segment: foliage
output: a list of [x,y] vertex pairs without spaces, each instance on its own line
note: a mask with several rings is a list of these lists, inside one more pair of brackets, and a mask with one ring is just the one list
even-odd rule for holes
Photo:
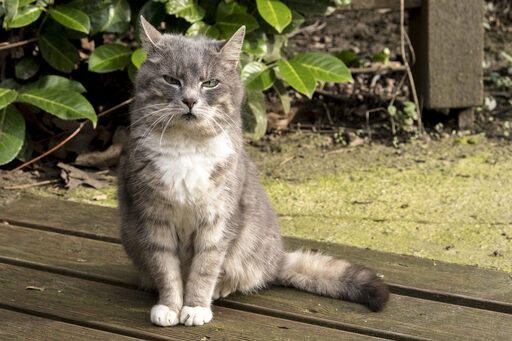
[[[281,99],[285,113],[290,109],[287,87],[291,87],[311,98],[319,81],[340,82],[353,82],[350,71],[339,58],[328,54],[316,53],[295,54],[287,46],[288,34],[297,30],[305,22],[304,14],[331,14],[337,6],[347,4],[351,0],[317,0],[313,2],[301,0],[152,0],[143,1],[127,0],[73,0],[57,2],[53,0],[0,0],[0,23],[3,29],[0,33],[3,41],[12,36],[19,41],[35,38],[35,43],[28,43],[21,48],[8,49],[7,68],[11,67],[15,72],[0,83],[0,165],[10,162],[31,139],[25,128],[23,115],[15,103],[22,103],[32,112],[42,111],[66,120],[88,119],[96,126],[97,114],[83,84],[92,73],[126,72],[133,82],[136,69],[145,61],[145,52],[137,45],[140,29],[139,16],[143,15],[154,26],[192,37],[201,34],[217,39],[227,39],[242,25],[246,26],[246,35],[240,65],[241,76],[247,90],[244,128],[256,138],[262,137],[266,128],[266,115],[263,91],[273,88]],[[32,150],[31,146],[25,146],[23,150]]]

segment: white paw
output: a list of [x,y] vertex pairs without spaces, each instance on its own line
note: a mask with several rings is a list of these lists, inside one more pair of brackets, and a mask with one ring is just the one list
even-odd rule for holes
[[150,315],[151,322],[156,325],[164,327],[178,325],[179,321],[177,313],[169,308],[167,305],[157,304],[152,307]]
[[195,326],[202,325],[211,321],[212,317],[213,317],[211,309],[209,308],[197,306],[195,307],[183,306],[180,313],[180,323],[181,323],[187,326]]

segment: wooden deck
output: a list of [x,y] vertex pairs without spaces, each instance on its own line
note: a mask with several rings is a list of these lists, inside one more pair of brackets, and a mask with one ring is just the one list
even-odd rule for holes
[[0,209],[0,340],[20,339],[49,340],[128,340],[132,339],[173,340],[353,340],[376,339],[409,340],[512,340],[512,276],[507,273],[402,256],[343,246],[286,238],[286,246],[292,250],[299,247],[320,249],[330,254],[354,260],[378,270],[390,285],[393,293],[388,307],[382,313],[373,313],[363,306],[278,287],[247,296],[235,295],[216,302],[213,308],[214,320],[206,326],[161,328],[153,326],[149,320],[149,310],[156,300],[154,295],[136,290],[136,272],[119,244],[117,210],[45,198],[25,197]]

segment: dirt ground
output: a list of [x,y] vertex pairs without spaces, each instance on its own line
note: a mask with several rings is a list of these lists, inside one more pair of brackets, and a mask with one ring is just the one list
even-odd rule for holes
[[[438,112],[424,118],[428,136],[420,138],[414,128],[401,130],[395,139],[386,124],[390,121],[385,113],[374,114],[367,124],[365,113],[368,109],[388,106],[394,88],[402,75],[398,72],[383,74],[359,74],[355,76],[357,87],[356,91],[347,84],[325,84],[322,89],[325,93],[337,93],[339,97],[319,94],[310,101],[296,94],[292,95],[296,116],[288,129],[274,129],[260,141],[248,141],[248,150],[260,170],[261,180],[280,217],[283,234],[465,264],[512,271],[512,215],[508,205],[511,201],[512,150],[509,132],[512,120],[512,84],[508,85],[507,77],[512,78],[512,64],[503,57],[502,52],[512,55],[512,7],[507,0],[486,2],[485,33],[485,89],[486,103],[478,112],[476,130],[469,132],[457,132],[455,117]],[[391,61],[399,60],[399,13],[386,11],[338,12],[327,18],[310,18],[305,26],[316,28],[293,37],[290,44],[297,50],[337,51],[351,49],[363,60],[372,58],[373,54],[389,48]],[[0,179],[0,204],[4,204],[27,192],[101,205],[116,206],[115,166],[100,174],[104,187],[99,190],[82,185],[72,190],[65,189],[58,175],[63,171],[56,167],[56,159],[50,157],[24,170]],[[405,102],[409,97],[409,87],[402,86],[396,100]],[[8,189],[13,186],[25,186],[45,180],[54,181],[46,186]],[[268,94],[270,111],[275,107],[273,95]],[[102,169],[94,169],[89,173],[96,173]]]

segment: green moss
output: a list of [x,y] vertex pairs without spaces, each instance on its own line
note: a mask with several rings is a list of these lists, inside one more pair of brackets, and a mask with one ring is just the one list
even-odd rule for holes
[[[478,137],[478,143],[460,143],[455,139],[448,139],[437,142],[418,142],[407,144],[400,149],[379,145],[348,148],[336,153],[328,153],[338,149],[328,143],[329,137],[302,133],[285,136],[257,146],[249,146],[248,151],[260,170],[262,182],[281,219],[282,233],[286,235],[331,242],[458,263],[512,271],[512,149],[511,145]],[[39,194],[58,195],[76,201],[115,207],[117,203],[115,185],[99,190],[81,187],[69,192],[57,187],[32,189]],[[95,201],[94,197],[105,193],[108,199]]]

